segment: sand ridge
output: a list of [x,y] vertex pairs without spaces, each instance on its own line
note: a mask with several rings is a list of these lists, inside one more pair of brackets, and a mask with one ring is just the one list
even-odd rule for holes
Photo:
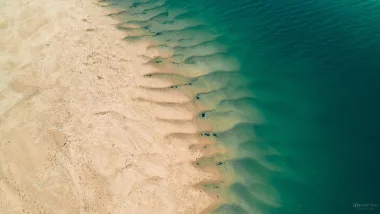
[[[146,46],[132,45],[122,41],[124,34],[113,26],[117,22],[106,15],[110,12],[89,0],[58,0],[54,1],[42,0],[14,0],[0,3],[0,170],[0,213],[198,213],[212,203],[211,199],[203,192],[191,187],[212,175],[195,169],[190,162],[196,159],[200,154],[188,151],[189,143],[184,141],[169,142],[164,136],[186,129],[190,133],[196,133],[196,125],[189,123],[178,124],[156,119],[157,115],[162,115],[166,112],[165,119],[188,119],[192,113],[180,108],[164,108],[152,102],[139,102],[138,98],[148,96],[139,86],[140,77],[154,68],[144,65],[145,60],[139,56],[146,52]],[[171,99],[184,99],[179,94],[170,94]],[[156,94],[156,99],[164,98],[164,94]]]

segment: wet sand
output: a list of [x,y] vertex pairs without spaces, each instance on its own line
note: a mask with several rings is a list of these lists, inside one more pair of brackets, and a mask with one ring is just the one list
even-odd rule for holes
[[[198,135],[197,124],[192,120],[194,107],[186,94],[161,90],[151,91],[148,87],[167,87],[173,83],[165,79],[148,79],[143,75],[161,72],[150,65],[143,56],[149,52],[147,43],[131,44],[122,40],[126,33],[115,28],[117,21],[108,15],[110,11],[89,0],[30,0],[14,0],[5,2],[0,0],[0,185],[0,213],[179,213],[199,213],[211,205],[213,199],[202,191],[193,187],[201,182],[214,177],[212,173],[196,169],[192,163],[203,154],[188,147],[198,143],[198,138],[171,138],[172,133]],[[163,104],[171,102],[184,103],[176,106]]]

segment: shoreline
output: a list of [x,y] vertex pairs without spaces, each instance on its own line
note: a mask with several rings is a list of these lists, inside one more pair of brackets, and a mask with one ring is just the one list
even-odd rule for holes
[[[192,162],[201,157],[201,153],[190,149],[190,144],[184,140],[177,139],[175,143],[166,141],[165,136],[187,129],[190,134],[196,134],[198,129],[192,122],[181,122],[178,128],[178,120],[188,120],[192,113],[187,109],[156,105],[151,102],[138,102],[139,97],[150,96],[147,91],[141,90],[138,85],[144,73],[155,73],[154,69],[144,65],[145,60],[138,56],[147,52],[143,45],[131,45],[122,40],[126,33],[116,29],[116,20],[106,16],[110,12],[91,1],[50,1],[30,2],[26,6],[20,1],[14,1],[4,9],[8,19],[0,20],[0,35],[7,38],[1,45],[5,47],[0,63],[6,70],[0,77],[8,81],[1,84],[1,98],[6,104],[0,105],[1,164],[2,163],[0,194],[2,213],[17,213],[23,210],[56,213],[62,211],[88,213],[137,213],[149,213],[153,211],[165,213],[199,213],[215,204],[206,192],[195,189],[193,186],[213,177],[209,172],[203,172],[192,166]],[[170,92],[172,98],[186,102],[186,96]],[[164,102],[168,94],[157,93],[153,96]],[[156,110],[161,114],[166,113],[165,121],[157,120]],[[164,81],[158,82],[150,81],[148,85],[171,84]],[[10,32],[16,34],[16,39],[5,36]]]
[[[201,214],[209,213],[216,210],[221,205],[227,201],[227,195],[226,187],[234,182],[233,174],[229,175],[225,170],[220,170],[218,162],[212,159],[219,156],[226,161],[224,156],[227,152],[227,148],[222,145],[218,146],[216,140],[208,136],[217,136],[213,131],[213,125],[209,122],[205,123],[196,119],[205,111],[212,110],[206,105],[193,102],[198,99],[196,95],[204,90],[195,88],[191,86],[190,82],[200,77],[212,74],[214,72],[208,73],[200,70],[195,76],[190,74],[186,75],[179,72],[181,65],[177,68],[170,63],[170,60],[162,63],[161,59],[163,60],[171,58],[175,51],[165,50],[161,51],[155,47],[165,45],[160,43],[160,41],[152,41],[143,39],[135,42],[131,41],[127,43],[134,44],[143,44],[146,48],[146,52],[142,57],[147,59],[146,64],[151,67],[156,68],[144,73],[142,82],[152,79],[149,86],[140,85],[140,87],[154,94],[148,98],[142,98],[141,100],[147,102],[153,102],[165,108],[182,108],[192,113],[185,118],[170,121],[169,119],[158,118],[157,119],[178,125],[182,125],[188,121],[196,126],[195,132],[190,133],[182,132],[172,132],[165,136],[166,139],[171,138],[172,141],[184,138],[184,141],[189,141],[188,148],[191,152],[200,153],[197,158],[191,161],[192,165],[198,170],[211,175],[192,185],[193,188],[200,190],[205,193],[212,199],[212,203],[200,212]],[[124,8],[120,8],[116,5],[111,5],[120,9],[109,15],[120,22],[115,26],[126,25],[125,19],[118,19],[116,15],[124,13]],[[198,163],[210,160],[214,162],[203,167]],[[180,99],[177,97],[173,100],[166,100],[167,97],[173,97],[169,94],[179,95]],[[164,100],[156,98],[159,93],[164,94]],[[133,36],[125,32],[126,38]],[[204,150],[206,144],[208,152]],[[227,131],[222,128],[220,131]],[[225,188],[219,189],[222,185]],[[140,26],[135,26],[137,30]],[[156,78],[162,76],[166,78]],[[173,88],[178,90],[173,92]],[[157,58],[160,62],[156,63]]]

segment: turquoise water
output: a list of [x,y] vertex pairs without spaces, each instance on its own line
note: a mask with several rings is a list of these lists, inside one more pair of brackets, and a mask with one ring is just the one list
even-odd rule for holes
[[[223,186],[227,193],[226,202],[213,212],[220,213],[355,213],[364,211],[353,207],[353,204],[380,203],[380,179],[377,155],[380,134],[377,123],[379,118],[380,66],[380,2],[372,0],[290,0],[286,1],[272,0],[200,0],[196,1],[182,0],[112,0],[111,2],[125,9],[122,13],[111,15],[124,21],[118,28],[129,32],[126,42],[135,42],[143,40],[154,40],[157,44],[149,48],[172,52],[172,57],[151,59],[152,64],[169,64],[177,70],[176,76],[187,83],[168,89],[173,90],[185,89],[194,92],[194,103],[202,108],[196,120],[201,124],[205,122],[213,124],[212,130],[201,130],[200,137],[210,138],[228,149],[229,154],[207,159],[227,173],[234,174],[235,180]],[[380,212],[378,207],[373,210],[364,210],[371,213]]]

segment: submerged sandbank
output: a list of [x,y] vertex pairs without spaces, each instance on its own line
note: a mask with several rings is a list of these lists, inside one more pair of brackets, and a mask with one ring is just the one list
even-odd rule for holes
[[[0,213],[199,213],[212,203],[212,199],[204,192],[192,187],[200,182],[213,177],[211,173],[199,171],[191,163],[201,156],[201,152],[188,150],[189,146],[198,142],[196,138],[191,141],[178,138],[172,141],[168,140],[171,133],[197,134],[198,129],[191,119],[193,115],[191,103],[184,107],[155,104],[181,100],[186,103],[188,97],[178,92],[157,91],[153,94],[140,86],[164,86],[171,83],[157,80],[150,82],[142,75],[157,72],[141,55],[147,53],[147,44],[129,44],[123,40],[125,33],[115,28],[116,20],[106,16],[110,12],[91,1],[82,0],[56,1],[38,0],[28,1],[15,0],[0,4],[0,142]],[[146,100],[154,98],[156,102]]]
[[[168,81],[168,84],[156,85],[140,85],[147,93],[141,100],[158,103],[164,108],[192,109],[193,115],[190,119],[177,120],[175,123],[178,127],[191,121],[196,125],[197,133],[188,133],[183,129],[170,134],[168,138],[173,141],[179,141],[194,142],[189,148],[204,155],[193,162],[194,166],[206,172],[211,172],[214,176],[197,184],[196,187],[205,191],[214,199],[214,203],[205,211],[215,213],[265,213],[280,206],[281,200],[276,190],[271,185],[271,176],[277,172],[285,171],[280,163],[283,154],[261,139],[255,132],[256,127],[265,123],[265,119],[262,110],[265,104],[262,100],[258,99],[251,89],[252,86],[258,86],[263,83],[258,79],[249,78],[242,71],[241,59],[231,49],[231,43],[235,43],[235,38],[230,41],[229,33],[222,30],[216,26],[214,20],[205,18],[211,15],[206,12],[207,2],[198,3],[190,2],[163,0],[143,1],[145,0],[125,1],[110,0],[102,1],[104,5],[117,10],[109,15],[121,22],[116,27],[126,33],[124,40],[132,44],[149,44],[147,52],[143,54],[147,64],[157,69],[144,74],[144,80],[157,81]],[[182,94],[183,99],[172,98],[169,94]],[[240,37],[231,32],[232,37]],[[158,98],[157,94],[166,94]]]

